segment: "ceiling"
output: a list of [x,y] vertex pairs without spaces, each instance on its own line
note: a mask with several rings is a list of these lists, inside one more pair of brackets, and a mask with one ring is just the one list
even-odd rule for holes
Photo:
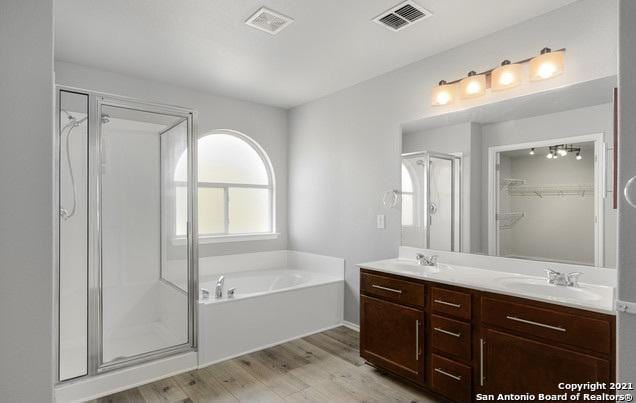
[[[393,32],[371,21],[376,16],[397,4],[400,0],[239,0],[56,0],[55,58],[60,60],[179,85],[219,94],[287,108],[295,106],[329,94],[434,54],[558,8],[576,0],[415,0],[419,4],[433,12],[434,16],[398,32]],[[295,22],[276,36],[246,26],[243,22],[262,5],[294,18]]]

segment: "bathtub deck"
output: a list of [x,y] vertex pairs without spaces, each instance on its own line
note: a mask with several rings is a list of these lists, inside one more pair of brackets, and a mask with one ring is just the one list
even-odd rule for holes
[[330,330],[197,370],[175,376],[99,399],[92,403],[122,402],[279,402],[435,402],[413,387],[383,374],[365,364],[359,356],[359,342],[358,333],[345,327]]

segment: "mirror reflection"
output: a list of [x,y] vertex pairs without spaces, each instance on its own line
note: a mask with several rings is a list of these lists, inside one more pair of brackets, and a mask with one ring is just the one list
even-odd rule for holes
[[435,250],[483,254],[514,258],[607,267],[615,267],[615,249],[616,211],[612,207],[613,167],[611,156],[614,126],[612,90],[616,82],[606,79],[436,116],[403,125],[400,201],[402,222],[401,245]]

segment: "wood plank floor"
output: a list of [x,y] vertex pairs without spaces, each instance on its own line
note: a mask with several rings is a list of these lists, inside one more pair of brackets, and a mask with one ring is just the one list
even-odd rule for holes
[[359,333],[345,327],[333,329],[197,370],[171,377],[96,400],[91,403],[146,402],[193,402],[220,403],[315,402],[319,403],[334,402],[436,402],[414,387],[381,373],[369,366],[359,357]]

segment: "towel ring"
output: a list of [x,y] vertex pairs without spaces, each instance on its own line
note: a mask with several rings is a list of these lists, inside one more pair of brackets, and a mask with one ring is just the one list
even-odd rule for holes
[[625,199],[629,205],[630,205],[634,208],[636,208],[636,203],[632,198],[630,195],[630,189],[632,185],[636,182],[636,176],[634,176],[628,180],[625,186],[623,191]]

